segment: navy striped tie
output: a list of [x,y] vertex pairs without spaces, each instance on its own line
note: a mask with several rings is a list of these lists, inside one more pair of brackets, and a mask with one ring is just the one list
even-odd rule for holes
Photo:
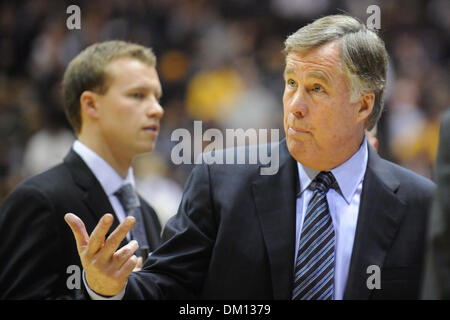
[[335,253],[335,234],[331,216],[330,215],[326,195],[330,187],[336,182],[331,172],[320,172],[310,186],[313,188],[313,195],[308,205],[304,219],[300,239],[295,269],[294,279],[295,279],[292,299],[309,300],[329,300],[333,298],[334,292],[334,275]]

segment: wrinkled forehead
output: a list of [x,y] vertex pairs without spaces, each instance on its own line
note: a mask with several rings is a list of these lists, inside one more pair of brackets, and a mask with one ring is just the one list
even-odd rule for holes
[[293,50],[287,53],[285,60],[285,70],[291,69],[296,66],[301,67],[305,67],[312,66],[310,67],[328,68],[339,67],[340,69],[341,63],[341,51],[339,43],[337,41],[333,41],[320,46],[304,50]]
[[301,78],[314,78],[322,81],[328,84],[334,83],[345,80],[345,74],[341,67],[340,55],[316,53],[310,54],[302,52],[298,52],[292,51],[286,58],[286,63],[283,76],[286,78],[292,77]]

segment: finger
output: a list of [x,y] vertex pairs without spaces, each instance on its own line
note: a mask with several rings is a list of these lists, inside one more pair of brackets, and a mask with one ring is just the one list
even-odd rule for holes
[[83,248],[87,246],[89,242],[89,237],[84,224],[82,220],[79,217],[72,213],[67,213],[64,217],[64,219],[71,229],[72,232],[75,238],[77,247],[79,253],[81,252]]
[[112,257],[113,261],[113,264],[117,267],[115,268],[120,269],[125,262],[133,255],[139,247],[138,242],[134,240],[132,240],[132,241],[120,249],[115,252]]
[[110,228],[112,224],[114,219],[111,214],[105,214],[99,221],[97,225],[91,234],[87,250],[87,255],[93,255],[98,252],[98,251],[103,245],[105,241],[105,237]]
[[137,257],[134,255],[128,259],[122,266],[119,271],[119,277],[122,278],[127,278],[135,268],[137,264]]
[[143,265],[143,259],[142,257],[138,257],[136,266],[133,270],[133,272],[136,272],[141,270]]
[[108,260],[118,248],[121,243],[125,238],[127,234],[133,227],[135,223],[135,218],[131,216],[127,216],[120,224],[110,235],[106,241],[104,247],[102,248],[101,255],[104,261]]

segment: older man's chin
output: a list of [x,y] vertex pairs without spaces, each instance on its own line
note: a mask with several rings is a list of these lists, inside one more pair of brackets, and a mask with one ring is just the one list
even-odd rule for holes
[[292,157],[297,161],[302,163],[305,159],[307,155],[308,149],[308,147],[304,142],[290,138],[289,137],[286,139],[288,150]]

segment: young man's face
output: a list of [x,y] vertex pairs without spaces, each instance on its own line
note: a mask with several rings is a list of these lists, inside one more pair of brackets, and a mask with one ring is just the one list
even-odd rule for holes
[[285,87],[283,99],[284,111],[284,126],[288,150],[295,159],[307,167],[318,170],[330,170],[346,160],[356,151],[355,149],[362,140],[365,119],[360,114],[360,103],[350,103],[350,90],[347,79],[340,66],[341,60],[339,45],[332,42],[305,52],[291,52],[287,55],[285,73]]
[[130,58],[121,58],[111,62],[106,69],[109,76],[109,86],[106,93],[97,96],[98,112],[98,123],[103,140],[114,153],[130,158],[140,154],[152,151],[159,131],[159,122],[163,115],[163,110],[159,102],[162,92],[161,85],[155,68],[151,67],[136,59]]

